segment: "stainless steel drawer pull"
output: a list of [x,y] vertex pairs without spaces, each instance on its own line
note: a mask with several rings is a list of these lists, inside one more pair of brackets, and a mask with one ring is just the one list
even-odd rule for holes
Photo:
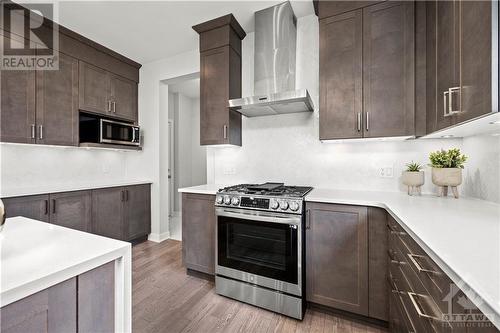
[[417,268],[418,272],[423,272],[431,274],[439,275],[441,273],[440,272],[428,269],[423,268],[417,260],[418,259],[423,259],[427,261],[428,261],[428,258],[426,256],[413,254],[408,254],[408,256],[413,264]]
[[357,131],[360,132],[361,130],[361,114],[359,111],[357,114]]
[[[461,112],[461,105],[460,107],[461,101],[461,87],[452,87],[448,89],[449,95],[449,103],[448,108],[449,110],[448,115],[452,115],[457,114]],[[458,108],[457,110],[453,110],[453,101],[454,93],[458,93],[458,105],[457,103]]]
[[36,137],[36,128],[35,124],[31,124],[31,139],[35,139]]
[[448,97],[449,93],[448,91],[444,91],[443,94],[443,116],[445,117],[449,116],[448,111]]
[[366,131],[369,131],[370,123],[369,112],[366,112]]
[[227,125],[224,125],[223,128],[223,139],[227,139]]
[[404,236],[408,234],[407,233],[403,231],[397,231],[392,228],[388,223],[387,226],[387,227],[390,233],[392,234]]
[[424,298],[427,296],[417,294],[412,292],[407,292],[408,295],[411,301],[413,306],[419,317],[437,321],[441,322],[442,320],[443,322],[443,318],[439,318],[435,316],[429,315],[424,313],[421,308],[417,300],[417,298]]
[[43,125],[39,125],[39,139],[42,140],[43,138]]

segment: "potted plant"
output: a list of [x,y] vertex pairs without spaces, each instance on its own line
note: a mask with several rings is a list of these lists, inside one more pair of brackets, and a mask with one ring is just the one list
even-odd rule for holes
[[417,194],[421,194],[421,187],[425,182],[425,175],[422,170],[423,166],[418,163],[412,161],[405,166],[407,167],[405,171],[403,171],[402,177],[402,181],[408,188],[408,195]]
[[432,169],[432,180],[435,185],[439,186],[439,196],[448,196],[448,186],[451,186],[455,198],[459,197],[457,188],[462,182],[462,170],[467,159],[467,156],[461,153],[460,149],[455,148],[447,151],[442,149],[442,150],[431,153],[429,157]]

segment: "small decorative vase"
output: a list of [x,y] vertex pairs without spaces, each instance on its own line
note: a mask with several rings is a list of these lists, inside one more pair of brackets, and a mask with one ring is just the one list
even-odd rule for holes
[[402,181],[404,185],[408,186],[408,195],[419,194],[420,196],[421,192],[421,187],[425,182],[425,175],[423,171],[404,171],[402,174]]
[[432,179],[433,183],[439,187],[438,194],[440,196],[448,196],[448,186],[450,186],[452,190],[454,197],[457,198],[459,197],[457,185],[458,187],[462,182],[462,168],[432,168]]

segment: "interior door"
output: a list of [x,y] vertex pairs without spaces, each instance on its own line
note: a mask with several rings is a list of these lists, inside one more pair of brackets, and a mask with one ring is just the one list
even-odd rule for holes
[[414,96],[415,84],[414,53],[415,37],[415,14],[413,1],[390,1],[363,8],[363,87],[364,119],[364,137],[385,137],[415,135],[415,100]]
[[[1,86],[0,111],[0,141],[4,142],[27,143],[35,143],[35,70],[2,70],[0,73]],[[0,34],[1,41],[0,48],[2,55],[4,51],[3,47],[4,43],[10,43],[19,48],[23,46],[23,40],[19,38],[13,39],[7,37]]]
[[59,66],[59,70],[41,70],[36,72],[37,92],[36,115],[38,128],[37,143],[56,145],[74,146],[78,145],[78,60],[59,52],[58,58]]
[[319,113],[320,121],[319,135],[321,140],[334,139],[357,138],[362,137],[363,133],[361,128],[362,102],[362,9],[320,20],[320,109]]
[[55,193],[50,195],[50,223],[82,231],[91,232],[91,191],[74,191],[76,192]]
[[86,111],[94,112],[108,115],[111,110],[110,87],[110,80],[109,73],[105,70],[79,60],[79,108]]
[[122,77],[115,75],[110,74],[111,90],[111,98],[114,103],[112,107],[112,112],[114,116],[118,117],[135,122],[137,122],[138,111],[137,106],[137,83]]

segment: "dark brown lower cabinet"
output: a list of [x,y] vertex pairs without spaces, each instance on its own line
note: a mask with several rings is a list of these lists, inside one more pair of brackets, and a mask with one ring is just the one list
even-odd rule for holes
[[215,195],[206,195],[183,193],[182,198],[182,247],[183,263],[186,268],[209,274],[215,274],[215,229],[216,225],[215,206]]
[[8,218],[11,217],[21,216],[45,222],[49,222],[49,195],[45,194],[43,195],[27,196],[10,198],[6,198],[2,199],[4,203],[6,215]]
[[308,301],[362,315],[368,316],[369,308],[368,295],[369,291],[368,280],[368,214],[367,207],[317,203],[307,203],[306,242],[306,296]]
[[50,194],[50,223],[78,230],[89,232],[91,231],[91,191],[76,191],[74,192],[69,192]]
[[373,318],[388,321],[389,317],[389,302],[387,292],[387,252],[388,248],[387,229],[387,213],[384,209],[373,207],[368,207],[368,265],[369,287],[368,300],[369,304],[368,309],[368,315]]
[[121,240],[130,241],[147,236],[151,230],[151,209],[150,184],[135,185],[88,190],[9,198],[2,199],[5,206],[7,217],[21,216],[70,228]]
[[78,333],[108,332],[114,332],[115,320],[114,312],[115,306],[114,279],[114,261],[113,261],[78,276],[78,294],[77,298],[78,304]]
[[114,332],[114,261],[106,264],[17,301],[1,308],[0,313],[1,320],[0,329],[1,333],[75,333]]
[[92,190],[92,222],[93,220],[92,232],[107,237],[124,240],[131,240],[150,234],[150,228],[151,219],[150,210],[150,184],[145,185],[139,185]]
[[24,333],[28,332],[33,333],[66,333],[77,332],[77,305],[76,298],[77,288],[76,277],[68,280],[3,307],[0,309],[1,323],[1,327],[0,331],[3,333]]

